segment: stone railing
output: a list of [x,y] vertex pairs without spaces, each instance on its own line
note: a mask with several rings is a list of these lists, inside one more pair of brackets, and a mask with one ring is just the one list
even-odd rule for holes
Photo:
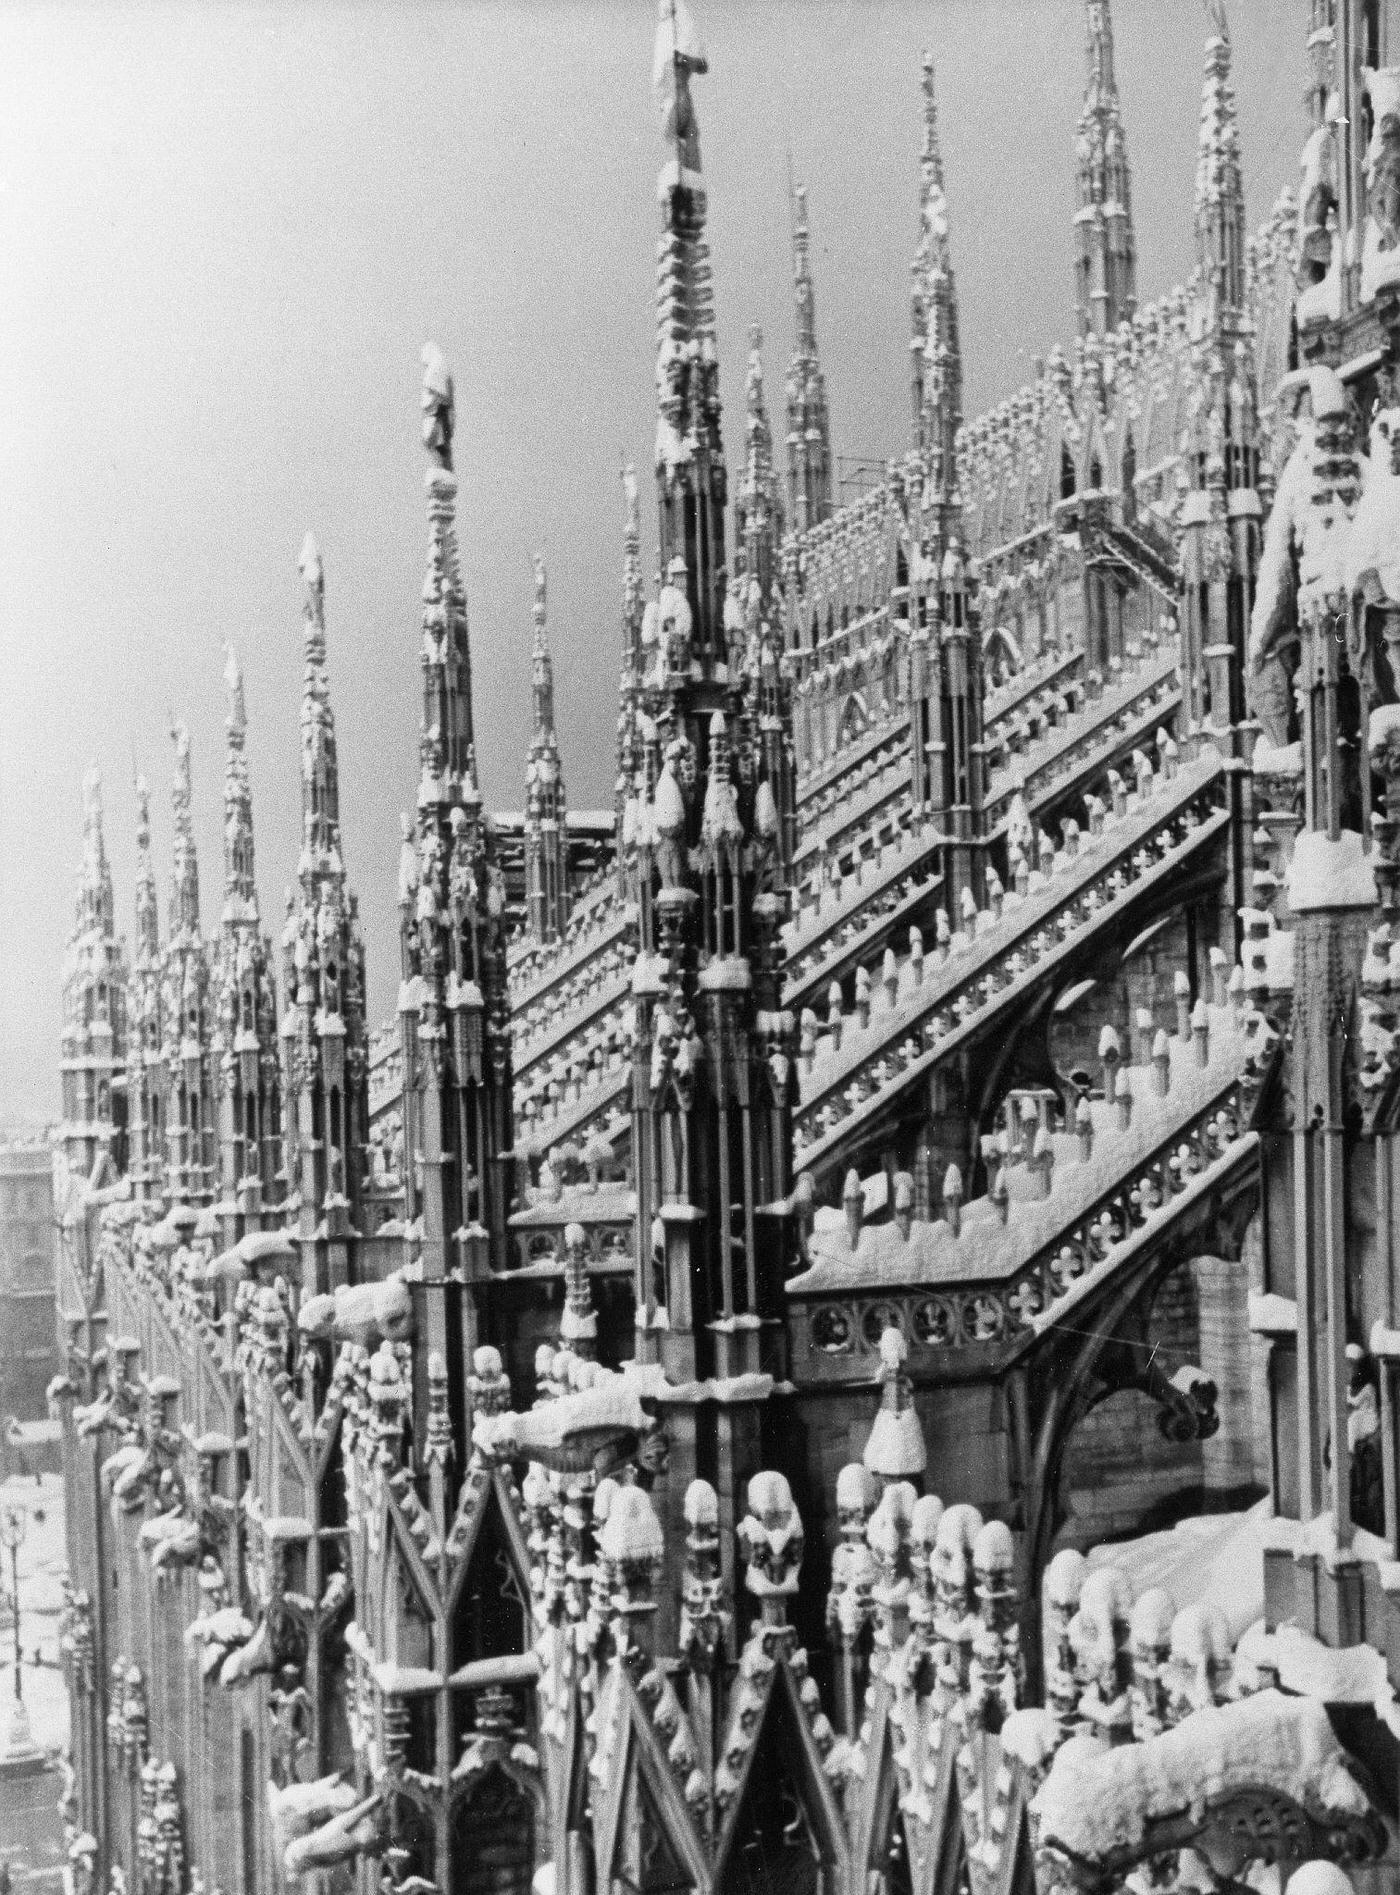
[[1026,701],[1048,687],[1062,686],[1074,676],[1083,664],[1083,651],[1077,648],[1065,649],[1050,646],[1024,665],[999,686],[984,693],[984,728],[990,733],[1006,718],[1014,716]]
[[612,880],[585,905],[574,910],[567,933],[560,942],[547,947],[528,942],[509,963],[512,1012],[520,1012],[553,987],[570,976],[611,941],[622,938],[625,926],[624,906]]
[[561,1076],[556,1076],[517,1104],[516,1141],[519,1150],[541,1155],[564,1142],[581,1143],[598,1134],[616,1143],[629,1129],[628,1098],[632,1067],[631,1048],[619,1040],[591,1046],[585,1058],[576,1058]]
[[1000,1130],[982,1141],[991,1184],[985,1196],[963,1204],[961,1175],[950,1166],[943,1187],[943,1218],[926,1224],[899,1218],[910,1192],[896,1190],[896,1222],[870,1225],[862,1219],[863,1193],[853,1173],[848,1181],[845,1229],[817,1231],[810,1243],[811,1266],[788,1283],[818,1375],[823,1361],[848,1378],[861,1358],[875,1359],[884,1330],[897,1327],[915,1351],[1002,1345],[1029,1331],[1052,1325],[1148,1241],[1164,1233],[1178,1210],[1194,1205],[1253,1161],[1258,1142],[1247,1126],[1246,1071],[1253,1048],[1239,981],[1225,994],[1218,955],[1215,1005],[1178,995],[1178,1032],[1155,1031],[1138,1066],[1121,1066],[1116,1034],[1104,1034],[1102,1094],[1080,1098],[1058,1122],[1053,1094],[1013,1091],[1004,1103]]
[[1072,711],[1035,733],[1021,714],[1002,723],[1006,760],[991,773],[985,805],[987,830],[993,833],[1005,823],[1015,794],[1021,793],[1031,810],[1070,789],[1077,778],[1099,773],[1114,756],[1140,746],[1175,713],[1180,701],[1176,654],[1156,648],[1124,667],[1117,667],[1105,683],[1093,672],[1085,677],[1081,702]]
[[598,1014],[612,1009],[627,991],[632,959],[621,934],[588,959],[566,979],[555,984],[527,1006],[517,1009],[512,1016],[514,1072],[517,1078],[597,1018]]
[[938,831],[915,818],[907,803],[902,816],[913,825],[905,829],[895,814],[871,840],[869,853],[858,853],[849,867],[833,881],[820,869],[797,886],[797,912],[783,933],[788,959],[785,989],[788,1005],[803,1005],[822,982],[829,981],[877,931],[886,931],[925,905],[941,884],[937,869]]
[[917,930],[902,962],[890,948],[878,968],[857,970],[855,1012],[847,1021],[839,988],[833,986],[825,1034],[819,1038],[816,1014],[804,1012],[799,1080],[800,1104],[793,1123],[799,1163],[811,1166],[829,1159],[852,1117],[868,1118],[974,1034],[983,1031],[1095,932],[1210,843],[1230,819],[1222,794],[1222,760],[1213,752],[1181,769],[1169,755],[1159,777],[1146,754],[1138,753],[1137,786],[1130,794],[1118,781],[1111,804],[1095,810],[1087,836],[1068,821],[1059,851],[1042,834],[1038,870],[1021,863],[1015,890],[1004,893],[994,884],[988,909],[966,915],[956,935],[942,922],[934,949],[927,959]]

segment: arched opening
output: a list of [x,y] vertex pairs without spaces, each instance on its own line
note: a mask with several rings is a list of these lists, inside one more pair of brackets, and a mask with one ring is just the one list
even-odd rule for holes
[[867,708],[862,694],[855,692],[850,695],[843,706],[838,723],[837,744],[839,748],[858,739],[869,726],[869,718]]
[[453,1887],[468,1895],[529,1895],[535,1863],[535,1804],[524,1788],[497,1766],[487,1771],[453,1813],[453,1855],[458,1871]]
[[834,1836],[827,1834],[819,1803],[798,1776],[805,1750],[782,1678],[774,1680],[765,1729],[747,1775],[731,1843],[716,1884],[737,1895],[771,1895],[780,1889],[786,1895],[833,1895],[839,1863]]

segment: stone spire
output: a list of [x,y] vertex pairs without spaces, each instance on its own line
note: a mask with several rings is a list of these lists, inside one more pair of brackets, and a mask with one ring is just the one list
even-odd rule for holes
[[316,539],[307,531],[298,561],[305,591],[303,614],[303,686],[300,712],[302,796],[302,875],[341,875],[337,753],[335,726],[329,691],[324,603],[324,570]]
[[169,917],[169,929],[172,939],[178,935],[198,935],[200,921],[198,867],[192,820],[192,781],[188,727],[181,724],[172,727],[171,734],[175,749],[175,772],[172,787],[173,831],[173,868]]
[[735,502],[736,566],[746,579],[756,581],[762,601],[770,602],[777,576],[777,553],[783,530],[782,508],[773,461],[772,433],[766,405],[761,353],[762,331],[757,325],[751,326],[746,388],[746,464]]
[[[1252,328],[1244,307],[1245,231],[1238,131],[1223,8],[1217,9],[1205,50],[1196,191],[1197,305],[1191,326],[1192,402],[1188,420],[1188,446],[1181,463],[1189,488],[1180,511],[1183,727],[1191,744],[1208,741],[1230,754],[1241,754],[1245,714],[1246,621],[1255,594],[1264,509],[1258,492],[1259,440]],[[1248,839],[1255,825],[1242,815],[1241,832]]]
[[1199,135],[1195,199],[1197,258],[1209,321],[1231,320],[1237,326],[1245,301],[1246,229],[1236,102],[1231,76],[1231,49],[1223,4],[1218,4],[1206,46]]
[[[421,660],[424,684],[416,822],[404,836],[399,891],[402,980],[399,1005],[404,1077],[405,1149],[416,1156],[406,1175],[406,1224],[426,1286],[426,1346],[441,1354],[455,1377],[460,1349],[499,1339],[488,1334],[494,1319],[484,1286],[504,1253],[511,1094],[502,881],[476,780],[466,602],[460,574],[455,515],[457,484],[452,469],[454,386],[442,352],[430,344],[423,351],[423,440],[430,458],[426,478],[430,542],[423,596]],[[447,1309],[462,1281],[477,1285],[452,1314]],[[548,658],[536,684],[548,704]],[[456,1464],[466,1464],[464,1437]]]
[[137,777],[135,785],[137,804],[137,861],[135,911],[136,923],[135,932],[137,965],[144,959],[152,961],[159,955],[159,909],[151,846],[150,811],[150,792],[144,777]]
[[626,508],[621,624],[622,636],[616,750],[616,774],[614,795],[618,890],[626,898],[629,884],[629,864],[634,863],[636,802],[641,755],[637,719],[640,683],[641,633],[645,607],[641,557],[640,504],[635,469],[629,464],[624,468],[622,478]]
[[962,419],[962,388],[956,288],[952,266],[942,160],[938,132],[934,68],[930,53],[922,56],[923,132],[920,165],[920,236],[912,268],[911,372],[915,445],[928,460],[933,487],[939,492],[951,491],[955,476],[955,436]]
[[938,132],[933,60],[927,52],[922,59],[923,122],[919,242],[913,266],[911,361],[917,464],[904,492],[909,552],[909,695],[916,734],[912,755],[914,802],[944,836],[943,863],[946,901],[959,905],[968,893],[980,904],[982,891],[981,831],[986,769],[983,729],[981,640],[976,623],[975,593],[964,554],[962,498],[958,488],[956,446],[962,407],[958,314]]
[[128,1171],[134,1196],[139,1200],[160,1196],[164,1166],[162,1055],[164,1032],[161,945],[159,935],[159,906],[151,847],[149,789],[144,778],[138,776],[135,786],[137,805],[137,858],[135,912],[135,950],[128,997]]
[[176,763],[172,789],[173,829],[173,863],[168,932],[162,975],[163,1076],[165,1089],[166,1194],[173,1204],[198,1205],[211,1201],[214,1190],[214,1124],[211,1062],[210,971],[208,950],[200,932],[198,867],[192,820],[192,780],[189,733],[183,724],[171,727]]
[[304,589],[301,736],[302,845],[282,936],[284,1012],[281,1025],[287,1180],[296,1207],[304,1292],[317,1294],[355,1279],[368,1134],[364,953],[355,898],[348,890],[341,841],[335,725],[328,680],[323,563],[314,536],[306,534],[298,563]]
[[691,620],[687,635],[692,654],[706,676],[727,658],[723,626],[725,515],[727,480],[721,433],[711,267],[705,228],[707,206],[690,78],[707,70],[707,60],[684,0],[660,0],[652,79],[661,109],[667,157],[657,180],[663,232],[658,247],[656,468],[659,500],[660,568],[665,582],[686,598]]
[[225,683],[229,694],[229,708],[226,724],[227,745],[224,790],[224,836],[225,866],[224,922],[256,918],[257,907],[255,886],[252,805],[246,756],[247,721],[242,677],[235,651],[229,646],[226,653]]
[[799,533],[829,517],[832,508],[830,431],[825,383],[817,352],[814,287],[810,264],[810,239],[805,185],[795,184],[792,195],[794,272],[795,345],[787,376],[787,436],[789,502],[792,530]]
[[[668,155],[658,183],[663,212],[657,481],[662,525],[662,584],[644,617],[638,710],[643,786],[635,823],[637,960],[632,984],[636,1014],[633,1101],[637,1354],[685,1384],[766,1369],[780,1331],[771,1323],[790,1239],[783,1206],[791,1191],[788,1082],[794,1021],[782,1004],[780,930],[789,905],[784,848],[792,805],[790,718],[775,653],[777,640],[751,594],[739,649],[717,642],[712,596],[724,562],[721,458],[707,267],[699,249],[704,207],[690,79],[706,65],[686,9],[662,0],[655,65]],[[680,1496],[696,1476],[712,1479],[731,1504],[749,1459],[761,1429],[761,1401],[729,1407],[716,1424],[690,1404],[667,1413],[669,1526],[681,1535]]]
[[555,730],[553,669],[547,630],[547,574],[543,556],[536,555],[533,562],[534,590],[532,611],[533,631],[532,656],[532,690],[534,721],[534,740],[536,744],[545,744],[553,741]]
[[537,556],[534,563],[535,584],[532,677],[534,727],[527,767],[524,841],[527,921],[532,934],[539,942],[559,939],[567,925],[568,907],[566,800],[554,718],[553,670],[547,635],[546,571],[543,559]]
[[422,437],[431,462],[426,476],[430,540],[423,594],[423,643],[424,700],[419,755],[424,771],[450,782],[459,779],[476,783],[471,684],[470,649],[464,586],[461,575],[455,512],[457,488],[452,455],[455,406],[453,379],[446,360],[434,343],[423,347]]
[[1136,306],[1135,244],[1132,223],[1129,169],[1114,70],[1112,27],[1109,0],[1086,0],[1087,83],[1077,136],[1078,210],[1076,216],[1076,292],[1079,334],[1102,337],[1133,316]]
[[105,847],[100,777],[94,765],[84,777],[83,846],[74,923],[64,956],[61,1079],[64,1112],[59,1141],[69,1170],[87,1180],[107,1154],[116,1166],[123,1162],[122,1137],[125,1119],[120,1080],[125,1065],[127,1012],[126,978],[122,946],[116,935],[112,878]]
[[270,943],[262,930],[255,886],[252,800],[246,755],[247,720],[241,673],[235,652],[228,648],[225,676],[229,699],[224,797],[225,888],[215,977],[214,1080],[219,1135],[221,1200],[227,1242],[231,1244],[261,1222],[261,1213],[281,1195],[281,1127],[278,1017]]

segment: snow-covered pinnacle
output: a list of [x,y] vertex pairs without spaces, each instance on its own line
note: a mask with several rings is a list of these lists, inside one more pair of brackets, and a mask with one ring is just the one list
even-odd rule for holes
[[766,403],[761,350],[763,339],[761,328],[755,324],[750,328],[746,391],[746,451],[744,471],[735,503],[736,564],[743,575],[758,582],[761,597],[767,600],[774,582],[778,545],[782,530],[781,509],[773,463],[772,433]]
[[624,533],[623,598],[623,670],[625,678],[633,675],[639,647],[641,620],[644,609],[644,590],[641,560],[640,499],[635,469],[630,463],[623,469],[622,480],[626,513]]
[[114,921],[112,877],[105,849],[101,779],[97,766],[89,765],[83,781],[83,850],[77,923],[79,932],[94,930],[100,933],[111,933]]
[[810,265],[810,231],[808,219],[806,186],[800,182],[794,184],[792,190],[793,232],[793,264],[796,338],[795,361],[815,356],[816,348],[814,287]]
[[324,569],[316,540],[308,531],[297,563],[306,589],[303,611],[303,687],[300,713],[303,833],[302,874],[326,868],[340,874],[337,753],[326,663],[326,634],[324,604]]
[[1111,14],[1107,0],[1086,0],[1086,49],[1088,68],[1085,110],[1117,109],[1118,99],[1114,69],[1114,53]]
[[1216,0],[1212,32],[1206,44],[1199,131],[1195,207],[1198,264],[1209,295],[1218,307],[1237,311],[1243,306],[1245,245],[1244,208],[1236,102],[1231,77],[1231,48],[1222,5]]
[[[554,719],[554,678],[547,633],[547,583],[544,559],[537,555],[534,562],[533,642],[532,667],[533,731],[526,773],[527,840],[540,841],[537,832],[542,821],[558,826],[564,821],[565,803],[561,766]],[[550,879],[562,885],[566,869],[560,855]],[[537,877],[539,865],[527,861],[527,889]],[[562,848],[562,837],[551,838],[551,847]]]
[[921,235],[916,265],[925,276],[947,274],[951,269],[943,167],[938,133],[934,60],[926,50],[921,56],[921,80],[923,95],[923,130],[920,161],[921,177],[920,203],[922,219]]
[[1135,250],[1131,213],[1129,172],[1113,62],[1112,24],[1108,0],[1086,0],[1086,42],[1087,82],[1077,141],[1078,190],[1076,278],[1080,335],[1104,336],[1131,317],[1136,309]]
[[150,811],[150,793],[145,778],[136,778],[137,823],[136,836],[137,858],[135,903],[136,925],[136,956],[138,966],[144,961],[152,965],[159,953],[158,902],[151,848]]
[[424,791],[435,799],[452,779],[471,783],[474,801],[476,778],[472,709],[470,651],[465,591],[459,556],[456,517],[457,481],[451,469],[455,405],[453,376],[441,351],[431,341],[423,346],[422,437],[429,456],[426,484],[429,542],[422,596],[423,705],[420,729],[420,774]]
[[197,858],[192,821],[192,781],[189,732],[185,725],[175,725],[171,732],[175,753],[175,771],[172,788],[174,846],[170,915],[170,934],[174,936],[186,933],[197,937],[199,929],[199,899]]
[[533,564],[534,577],[532,671],[535,740],[554,735],[553,671],[547,633],[547,577],[543,557],[536,554]]
[[827,518],[831,511],[829,418],[825,385],[817,353],[814,286],[810,266],[810,237],[805,186],[793,185],[793,225],[795,344],[787,376],[787,434],[789,499],[794,531],[801,532]]
[[700,169],[698,125],[690,90],[691,74],[706,71],[706,62],[683,0],[661,0],[654,71],[668,154],[657,181],[663,221],[657,261],[657,420],[655,454],[660,520],[660,568],[669,575],[677,558],[686,565],[684,584],[694,617],[696,654],[705,665],[723,656],[722,593],[726,483],[721,435],[712,274],[705,232],[706,200]]
[[933,59],[926,51],[922,56],[923,122],[920,198],[920,234],[912,269],[911,352],[915,439],[922,452],[940,452],[941,460],[935,471],[935,486],[946,496],[955,481],[955,441],[962,410],[961,368],[956,289],[952,266],[942,161],[938,140]]
[[224,803],[225,918],[256,919],[252,801],[245,749],[247,724],[242,677],[234,647],[227,645],[224,680],[229,693]]

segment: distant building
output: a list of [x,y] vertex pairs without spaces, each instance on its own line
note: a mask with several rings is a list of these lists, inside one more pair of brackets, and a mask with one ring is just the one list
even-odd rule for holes
[[57,1366],[55,1334],[55,1234],[51,1152],[46,1139],[17,1137],[0,1143],[0,1425],[12,1418],[27,1422],[45,1416],[45,1389]]

